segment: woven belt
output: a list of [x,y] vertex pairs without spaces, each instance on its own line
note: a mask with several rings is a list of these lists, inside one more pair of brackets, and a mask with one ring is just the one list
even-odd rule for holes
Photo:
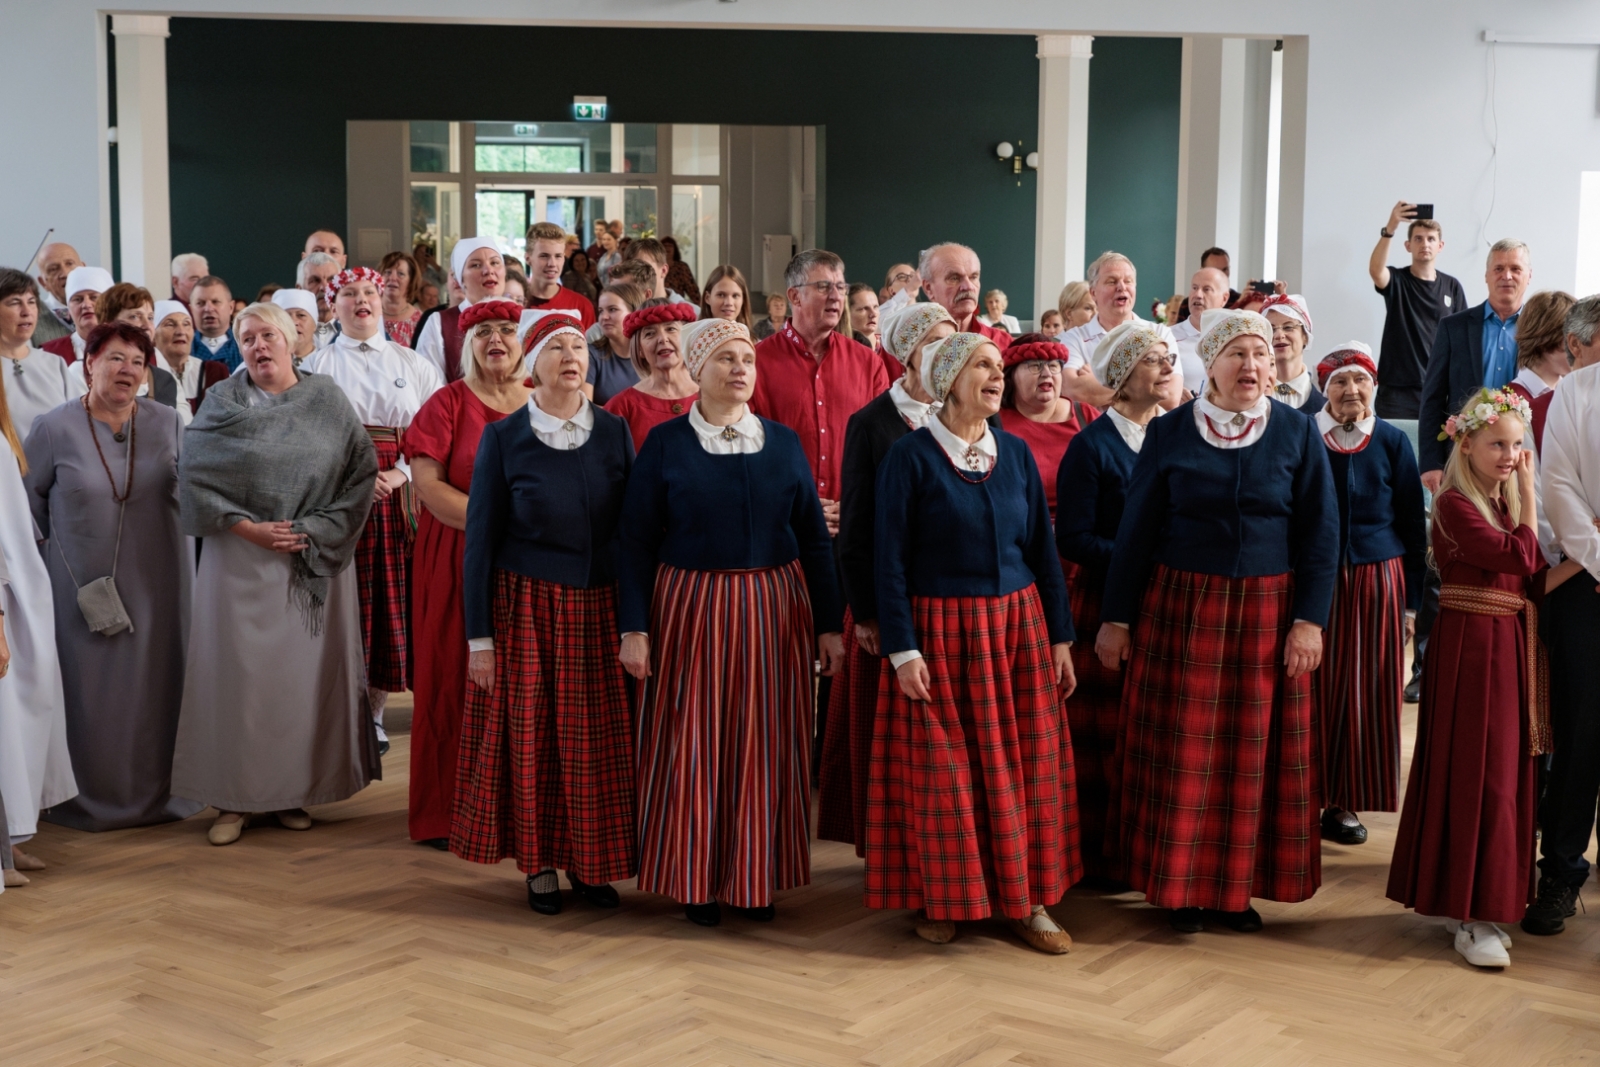
[[1526,697],[1530,755],[1540,755],[1553,751],[1549,721],[1548,664],[1546,651],[1538,635],[1538,613],[1535,603],[1519,594],[1505,590],[1458,584],[1443,584],[1440,589],[1439,608],[1473,615],[1506,617],[1523,614],[1525,622]]
[[[416,500],[412,481],[408,478],[404,486],[398,491],[401,507],[406,520],[408,542],[414,539],[417,526],[417,513]],[[374,426],[363,426],[375,445],[381,443],[393,443],[398,451],[402,447],[403,429]]]

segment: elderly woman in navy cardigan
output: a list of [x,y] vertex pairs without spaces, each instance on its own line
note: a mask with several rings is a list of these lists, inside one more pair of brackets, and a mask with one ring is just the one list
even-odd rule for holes
[[958,333],[923,349],[921,374],[927,395],[944,403],[935,419],[893,445],[879,469],[876,508],[876,582],[881,645],[894,668],[893,679],[885,672],[872,751],[866,829],[866,905],[875,908],[918,908],[917,934],[936,944],[953,939],[957,921],[1002,916],[1026,944],[1045,953],[1065,953],[1072,941],[1046,912],[1081,875],[1074,807],[1073,756],[1063,705],[1076,683],[1070,648],[1074,636],[1063,574],[1051,537],[1050,516],[1037,466],[1026,443],[985,421],[998,411],[1004,390],[1003,357],[982,334]]
[[583,393],[589,355],[583,336],[564,317],[524,310],[523,348],[534,387],[526,408],[486,427],[480,440],[467,502],[463,599],[469,654],[450,849],[462,858],[493,864],[510,855],[527,878],[529,907],[542,914],[557,914],[563,906],[556,870],[565,869],[576,896],[597,907],[617,907],[620,898],[609,883],[635,874],[633,724],[624,674],[611,651],[617,630],[617,554],[619,514],[635,453],[626,422],[594,406]]
[[[1150,423],[1163,413],[1163,404],[1176,401],[1184,383],[1176,371],[1177,357],[1155,325],[1135,319],[1104,334],[1091,356],[1090,367],[1098,381],[1114,395],[1104,415],[1075,435],[1057,472],[1057,507],[1056,544],[1063,560],[1080,567],[1070,585],[1072,616],[1086,634],[1099,630],[1103,590],[1132,473]],[[1116,760],[1123,682],[1122,671],[1102,666],[1090,642],[1073,646],[1078,686],[1067,708],[1073,748],[1083,860],[1087,878],[1104,884],[1117,876],[1112,849],[1116,836],[1107,829],[1111,793],[1118,780]]]
[[1404,684],[1404,651],[1420,603],[1427,548],[1427,530],[1422,486],[1414,453],[1405,433],[1372,414],[1377,368],[1367,345],[1350,341],[1327,355],[1318,366],[1321,388],[1329,400],[1315,418],[1330,461],[1339,514],[1339,569],[1328,627],[1326,657],[1316,676],[1321,741],[1323,800],[1322,837],[1347,845],[1365,843],[1368,834],[1354,812],[1399,810],[1400,709]]
[[813,727],[813,663],[816,652],[830,677],[843,654],[832,547],[810,469],[794,431],[749,412],[758,367],[747,328],[739,322],[714,318],[690,324],[683,332],[683,360],[701,392],[687,414],[657,426],[646,438],[627,491],[623,512],[622,663],[638,680],[650,679],[638,735],[639,888],[683,902],[689,920],[706,927],[721,922],[720,900],[756,922],[774,918],[774,892],[809,883],[809,760]]
[[920,372],[922,350],[956,331],[954,321],[947,310],[935,302],[906,304],[886,314],[880,324],[880,345],[903,369],[890,388],[850,417],[845,436],[837,557],[846,605],[843,628],[845,659],[831,689],[820,774],[818,838],[848,842],[864,857],[868,769],[881,679],[885,666],[881,648],[874,574],[876,490],[877,470],[892,446],[904,436],[926,425],[939,406],[923,388]]
[[1255,312],[1206,310],[1197,349],[1208,375],[1207,394],[1152,422],[1135,467],[1106,582],[1097,651],[1108,669],[1128,661],[1123,701],[1122,775],[1113,818],[1124,876],[1154,906],[1170,909],[1173,929],[1194,934],[1210,919],[1241,932],[1261,929],[1251,897],[1291,902],[1309,899],[1321,882],[1311,674],[1319,665],[1337,565],[1337,512],[1327,455],[1313,420],[1270,398],[1274,370],[1271,326]]

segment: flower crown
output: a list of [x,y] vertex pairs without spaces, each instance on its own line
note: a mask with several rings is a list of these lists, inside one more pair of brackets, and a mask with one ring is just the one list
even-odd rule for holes
[[1527,401],[1519,394],[1508,389],[1492,390],[1485,387],[1480,391],[1476,404],[1461,414],[1450,416],[1446,421],[1442,432],[1437,437],[1438,441],[1454,440],[1458,442],[1467,436],[1487,426],[1495,424],[1503,413],[1515,415],[1526,426],[1531,425],[1531,412]]

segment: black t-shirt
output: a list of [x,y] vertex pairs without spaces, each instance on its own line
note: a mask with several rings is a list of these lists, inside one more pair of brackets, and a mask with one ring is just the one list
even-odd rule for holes
[[1390,282],[1387,288],[1374,288],[1384,299],[1387,311],[1380,348],[1380,385],[1397,389],[1420,390],[1438,324],[1441,318],[1467,310],[1465,294],[1458,279],[1439,271],[1433,281],[1424,281],[1414,276],[1409,266],[1389,267]]

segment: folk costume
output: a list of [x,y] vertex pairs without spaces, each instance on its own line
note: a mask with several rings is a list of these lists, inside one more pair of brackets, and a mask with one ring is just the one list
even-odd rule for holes
[[[466,335],[460,318],[473,304],[472,300],[464,299],[457,306],[442,309],[428,316],[415,340],[414,351],[434,369],[442,386],[458,380],[464,376],[463,343]],[[453,275],[459,280],[471,254],[482,249],[497,249],[495,242],[486,236],[460,239],[452,250],[450,267]],[[484,299],[500,299],[497,295]]]
[[0,382],[15,430],[20,440],[26,440],[35,419],[67,402],[85,395],[86,387],[83,375],[73,370],[62,357],[46,349],[30,348],[21,359],[0,359]]
[[[412,565],[411,602],[411,632],[418,637],[413,647],[413,714],[411,730],[408,827],[411,840],[435,842],[450,837],[463,706],[466,694],[467,647],[461,636],[465,631],[462,579],[466,532],[449,526],[424,507],[419,507]],[[441,388],[426,400],[406,430],[402,449],[410,463],[424,457],[440,463],[446,483],[465,494],[469,492],[480,441],[486,428],[507,416],[480,400],[464,378]],[[480,322],[500,320],[517,323],[524,309],[513,301],[482,301],[462,315],[463,330],[468,336]]]
[[[228,377],[231,371],[221,360],[202,358],[192,349],[181,368],[175,367],[163,353],[158,353],[159,365],[169,372],[177,383],[176,406],[185,427],[189,424],[209,388]],[[169,316],[177,315],[189,320],[192,331],[193,325],[189,309],[181,302],[174,300],[157,301],[153,317],[158,328]]]
[[[999,416],[1002,427],[1009,433],[1023,440],[1031,451],[1043,482],[1046,500],[1053,523],[1057,512],[1057,473],[1072,439],[1101,413],[1092,406],[1073,402],[1071,416],[1065,422],[1041,422],[1030,419],[1014,407],[1002,407]],[[1065,369],[1070,357],[1070,351],[1059,342],[1022,340],[1005,349],[1003,356],[1005,366],[1008,370],[1030,361],[1059,361]]]
[[876,489],[878,469],[892,446],[906,435],[927,425],[940,404],[919,402],[907,392],[903,379],[906,364],[936,324],[953,321],[941,304],[903,302],[881,320],[880,341],[899,369],[890,388],[852,415],[846,427],[837,556],[846,606],[843,623],[844,661],[831,686],[819,779],[819,839],[849,842],[864,857],[868,777],[874,728],[885,658],[867,652],[857,641],[854,625],[878,620],[875,572]]
[[[410,586],[416,518],[409,468],[402,451],[402,436],[425,402],[443,384],[433,366],[413,351],[390,342],[379,332],[362,341],[343,331],[335,341],[304,359],[301,371],[328,377],[343,390],[374,444],[380,471],[399,469],[408,482],[372,507],[355,556],[369,695],[382,744],[387,745],[382,729],[383,706],[388,692],[403,692],[411,688]],[[340,288],[360,280],[382,286],[381,275],[369,268],[359,267],[341,272],[328,284],[325,299],[331,307]]]
[[[1273,398],[1312,417],[1325,408],[1328,398],[1318,389],[1309,364],[1301,374],[1290,380],[1277,382]],[[1277,312],[1301,324],[1305,337],[1304,350],[1309,350],[1312,342],[1312,320],[1304,297],[1298,294],[1275,294],[1266,299],[1260,311],[1263,316],[1269,311]]]
[[[1284,663],[1286,636],[1295,620],[1326,625],[1337,566],[1337,514],[1328,460],[1313,421],[1264,396],[1248,410],[1235,414],[1201,397],[1151,422],[1132,477],[1105,587],[1102,620],[1133,628],[1123,693],[1122,778],[1113,813],[1124,876],[1152,905],[1186,913],[1173,919],[1193,931],[1196,908],[1228,913],[1242,930],[1259,927],[1251,897],[1291,902],[1309,898],[1320,884],[1319,796],[1310,674],[1288,678]],[[1208,369],[1233,339],[1251,333],[1270,344],[1270,326],[1254,312],[1207,310],[1198,350]]]
[[[468,647],[495,655],[495,679],[491,693],[467,682],[450,849],[461,858],[492,864],[511,856],[527,877],[531,907],[549,915],[562,907],[554,870],[565,870],[580,896],[607,907],[618,902],[608,883],[635,875],[634,725],[625,676],[617,655],[617,557],[619,520],[634,453],[627,425],[581,396],[578,412],[569,419],[555,419],[530,398],[525,410],[484,429],[469,493],[463,592]],[[579,321],[565,312],[524,311],[526,359],[531,366],[550,339],[564,333],[583,339]]]
[[[1316,416],[1318,430],[1327,451],[1339,513],[1339,568],[1324,646],[1324,658],[1315,678],[1321,746],[1325,836],[1349,845],[1365,842],[1367,834],[1359,822],[1340,821],[1339,812],[1398,811],[1401,703],[1405,683],[1403,616],[1417,611],[1421,601],[1427,544],[1423,493],[1414,453],[1404,433],[1376,416],[1341,424],[1326,406]],[[1362,375],[1377,383],[1377,368],[1366,345],[1349,341],[1326,356],[1317,369],[1323,390],[1337,376]]]
[[[1052,658],[1052,646],[1075,638],[1038,467],[1023,441],[986,426],[982,438],[969,445],[935,418],[891,447],[879,470],[876,494],[876,582],[881,641],[893,669],[881,673],[878,718],[872,749],[866,831],[865,904],[873,908],[920,908],[931,923],[1004,916],[1035,947],[1064,952],[1071,940],[1043,914],[1082,875],[1075,810],[1073,756]],[[972,355],[990,342],[980,335],[957,333],[924,348],[921,373],[929,394],[942,402]],[[902,692],[893,671],[916,657],[926,658],[933,702],[913,701]]]
[[[809,883],[809,767],[813,720],[812,669],[816,636],[841,628],[832,547],[806,454],[793,430],[748,412],[731,426],[717,427],[705,420],[696,404],[688,414],[651,430],[630,477],[622,518],[621,631],[649,634],[651,673],[642,700],[638,759],[639,887],[694,906],[721,902],[745,909],[770,909],[775,892]],[[718,346],[749,337],[743,324],[713,318],[685,333],[684,360],[694,378]]]
[[[624,419],[629,426],[636,450],[642,450],[645,439],[655,427],[686,414],[697,399],[697,395],[672,399],[654,397],[643,391],[641,382],[614,395],[604,405],[605,410]],[[648,326],[671,322],[688,323],[695,322],[698,312],[692,304],[670,303],[633,310],[624,320],[624,335],[631,340],[634,334]]]

